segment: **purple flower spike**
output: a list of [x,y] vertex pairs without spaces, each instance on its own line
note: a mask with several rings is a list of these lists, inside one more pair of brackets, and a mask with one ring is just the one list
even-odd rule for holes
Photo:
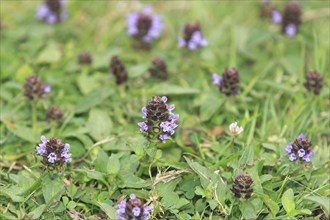
[[312,143],[306,138],[304,134],[300,134],[297,139],[293,142],[289,143],[291,144],[285,148],[286,152],[290,155],[289,158],[290,161],[294,161],[298,159],[301,161],[311,162],[310,161],[310,157],[314,155],[314,150],[311,149]]
[[191,50],[195,50],[199,48],[207,46],[208,44],[207,40],[202,35],[200,26],[198,22],[189,22],[185,24],[183,28],[183,37],[179,37],[178,40],[178,46],[181,47],[185,47]]
[[150,206],[145,206],[145,202],[142,200],[136,197],[136,195],[132,194],[131,195],[127,202],[126,198],[118,203],[116,212],[117,214],[117,219],[122,220],[136,219],[137,220],[148,220],[151,214],[153,208]]
[[54,24],[62,21],[66,19],[68,15],[67,9],[65,8],[66,2],[66,0],[44,0],[46,1],[42,4],[38,6],[36,14],[38,19],[46,22],[50,24]]

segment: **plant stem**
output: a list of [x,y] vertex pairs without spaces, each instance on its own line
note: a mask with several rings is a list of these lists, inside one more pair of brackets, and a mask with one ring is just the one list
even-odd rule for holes
[[55,135],[55,129],[57,124],[55,120],[51,120],[51,130],[50,131],[51,137],[54,137]]
[[31,105],[32,109],[32,129],[34,138],[36,138],[36,134],[37,122],[37,101],[32,101],[31,103],[32,107]]
[[233,155],[235,153],[234,146],[235,137],[233,137],[231,143],[231,147]]

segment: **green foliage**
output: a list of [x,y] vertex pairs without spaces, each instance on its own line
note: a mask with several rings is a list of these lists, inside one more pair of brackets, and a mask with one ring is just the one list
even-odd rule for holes
[[[330,215],[329,158],[330,119],[329,114],[329,43],[330,35],[328,13],[329,4],[325,1],[301,1],[303,12],[303,22],[296,37],[290,38],[280,33],[280,27],[259,17],[260,2],[224,1],[152,2],[154,11],[162,16],[165,28],[159,39],[153,43],[151,51],[138,51],[131,47],[132,40],[125,32],[126,14],[143,8],[144,2],[101,1],[94,4],[87,1],[68,1],[69,16],[67,20],[55,25],[44,24],[35,19],[35,9],[40,2],[28,1],[2,1],[1,6],[1,25],[0,150],[0,219],[117,219],[116,209],[119,201],[132,193],[154,208],[151,219],[266,219],[318,219],[321,214]],[[163,144],[149,143],[140,133],[137,123],[143,120],[141,110],[151,96],[168,96],[168,103],[175,103],[175,113],[179,114],[178,126],[172,139]],[[58,137],[69,143],[73,161],[59,172],[46,170],[35,150],[41,135]],[[196,51],[190,51],[176,46],[181,26],[189,20],[198,20],[209,45]],[[23,95],[22,87],[27,76],[35,74],[52,87],[52,91],[36,104],[37,126],[33,128],[31,103]],[[241,95],[226,98],[212,82],[212,72],[222,73],[226,67],[236,67],[240,74]],[[312,143],[315,154],[311,159],[311,163],[291,162],[284,148],[300,134],[304,133]],[[253,193],[250,199],[237,199],[231,191],[233,179],[246,172],[253,180]],[[305,73],[310,70],[318,70],[324,78],[324,87],[318,96],[308,93],[303,86]],[[113,55],[119,55],[127,69],[129,81],[118,87],[108,65]],[[167,61],[168,80],[160,81],[150,76],[151,59],[157,55]],[[59,106],[64,113],[63,121],[52,122],[47,119],[46,112],[49,106]],[[94,63],[90,66],[80,66],[77,61],[78,54],[87,49],[92,55]],[[234,139],[230,136],[229,125],[236,120],[245,130]],[[285,2],[273,1],[279,9],[284,8]]]

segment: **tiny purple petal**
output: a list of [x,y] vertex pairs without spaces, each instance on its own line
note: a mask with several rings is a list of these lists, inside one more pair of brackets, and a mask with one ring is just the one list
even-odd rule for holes
[[303,157],[305,154],[305,150],[303,149],[299,149],[298,152],[299,157]]
[[137,217],[141,214],[141,209],[139,207],[135,206],[132,210],[133,215]]
[[178,37],[178,47],[185,47],[186,46],[186,42],[185,41],[182,37]]
[[213,73],[212,77],[213,79],[213,84],[219,86],[220,86],[221,82],[221,78],[217,73]]
[[291,161],[295,161],[297,158],[295,154],[293,153],[291,154],[290,155],[289,160]]
[[147,113],[147,108],[145,107],[142,108],[142,112],[146,117]]
[[54,163],[56,159],[56,154],[54,153],[50,153],[47,157],[49,162],[52,163]]
[[45,144],[39,144],[36,149],[37,150],[37,154],[41,155],[39,156],[44,156],[47,152],[47,150]]
[[302,132],[298,137],[299,138],[305,138],[305,136]]
[[170,111],[170,112],[175,109],[175,105],[173,104],[172,104],[168,106],[168,111]]
[[289,35],[287,36],[292,37],[296,35],[297,29],[296,25],[294,24],[289,24],[285,27],[285,31],[286,35]]
[[166,98],[168,97],[164,96],[160,99],[165,103],[166,103],[168,99]]
[[47,93],[49,93],[51,90],[51,86],[50,85],[46,85],[44,88],[44,92]]
[[137,198],[135,194],[130,194],[130,199],[136,199]]
[[273,10],[272,13],[272,19],[275,24],[280,24],[282,21],[282,17],[281,13],[277,10]]
[[47,138],[45,136],[41,136],[40,141],[41,139],[42,143],[45,143],[43,144],[47,143]]
[[163,141],[161,142],[165,143],[168,138],[168,135],[166,134],[162,134],[158,137]]
[[121,208],[125,209],[126,207],[126,201],[122,200],[124,201],[122,201],[118,204],[118,208]]
[[287,153],[291,154],[292,152],[292,145],[288,145],[285,149],[287,152]]
[[139,122],[138,124],[140,128],[140,131],[143,132],[148,130],[148,127],[146,123],[144,122]]
[[177,121],[175,120],[179,119],[179,115],[178,114],[174,114],[170,116],[170,120],[172,120],[172,122]]
[[153,9],[152,10],[152,6],[150,5],[146,5],[144,8],[143,13],[146,14],[151,14]]

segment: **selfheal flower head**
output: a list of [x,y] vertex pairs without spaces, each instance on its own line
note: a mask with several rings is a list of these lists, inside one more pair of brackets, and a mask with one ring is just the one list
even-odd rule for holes
[[314,150],[311,149],[312,143],[306,138],[304,134],[300,134],[298,138],[294,141],[290,143],[290,145],[285,148],[286,151],[289,155],[289,159],[290,161],[294,161],[298,160],[303,161],[310,162],[310,157],[314,155]]
[[91,54],[87,51],[83,51],[79,54],[78,59],[78,63],[82,65],[91,65],[93,60],[92,61],[92,57]]
[[129,199],[128,200],[123,199],[119,202],[117,207],[117,211],[116,211],[118,219],[123,220],[133,220],[131,219],[138,220],[148,220],[150,216],[153,209],[151,206],[145,206],[145,202],[141,199],[137,198],[135,194],[131,194]]
[[305,77],[305,81],[304,85],[307,90],[317,95],[319,94],[323,86],[323,77],[316,71],[310,71]]
[[59,169],[63,164],[71,161],[71,154],[67,153],[69,152],[70,145],[68,144],[64,144],[64,142],[60,139],[56,138],[52,138],[48,141],[45,136],[42,136],[41,139],[42,143],[37,145],[36,150],[38,155],[42,156],[44,158],[43,159],[42,163],[46,165],[48,167],[52,169]]
[[287,4],[284,11],[282,21],[282,32],[291,37],[296,35],[297,32],[301,23],[301,9],[300,5],[297,1],[293,0],[292,0],[287,3]]
[[226,68],[221,77],[216,73],[213,73],[213,84],[219,87],[220,92],[228,96],[236,95],[240,93],[240,84],[239,86],[240,78],[239,73],[237,69],[235,68]]
[[235,178],[232,186],[231,190],[236,198],[250,199],[248,198],[250,198],[253,191],[252,185],[253,183],[253,179],[248,174],[244,173],[243,175],[240,175]]
[[193,21],[186,23],[183,28],[183,37],[179,37],[178,40],[178,46],[181,47],[185,47],[191,50],[195,50],[199,48],[207,46],[208,44],[207,40],[202,36],[201,30],[200,26],[198,22],[191,22]]
[[46,113],[47,119],[50,120],[61,121],[63,118],[63,113],[60,108],[52,106],[53,107],[49,107]]
[[148,5],[147,7],[146,5],[143,12],[138,12],[130,13],[127,17],[127,33],[132,36],[135,40],[135,46],[136,48],[145,49],[149,49],[150,45],[151,42],[159,37],[161,32],[162,31],[164,27],[160,16],[155,14],[152,14],[152,7]]
[[23,87],[24,89],[24,95],[30,100],[37,100],[43,98],[46,94],[50,92],[51,87],[39,79],[37,75],[31,75],[29,76],[28,76],[25,82]]
[[44,0],[46,1],[42,4],[38,6],[37,11],[37,18],[50,24],[54,24],[64,20],[67,18],[68,14],[66,7],[66,0]]
[[235,137],[239,135],[243,130],[243,127],[239,127],[237,123],[238,122],[233,122],[235,123],[231,123],[229,127],[229,128],[231,135],[231,136]]
[[124,83],[128,81],[128,76],[125,65],[123,63],[119,58],[118,56],[114,56],[111,58],[110,65],[110,69],[115,77],[117,85],[123,84]]
[[166,80],[168,77],[167,69],[167,65],[165,60],[158,57],[155,57],[152,61],[153,67],[149,69],[150,72],[152,76],[161,80]]
[[144,113],[144,118],[147,119],[143,122],[138,123],[140,130],[146,137],[149,141],[156,142],[162,141],[164,144],[168,138],[175,133],[175,129],[178,125],[174,122],[179,118],[179,115],[173,113],[172,110],[176,107],[173,105],[166,105],[167,100],[166,96],[161,97],[155,96],[148,101],[147,106],[142,108],[142,112]]

